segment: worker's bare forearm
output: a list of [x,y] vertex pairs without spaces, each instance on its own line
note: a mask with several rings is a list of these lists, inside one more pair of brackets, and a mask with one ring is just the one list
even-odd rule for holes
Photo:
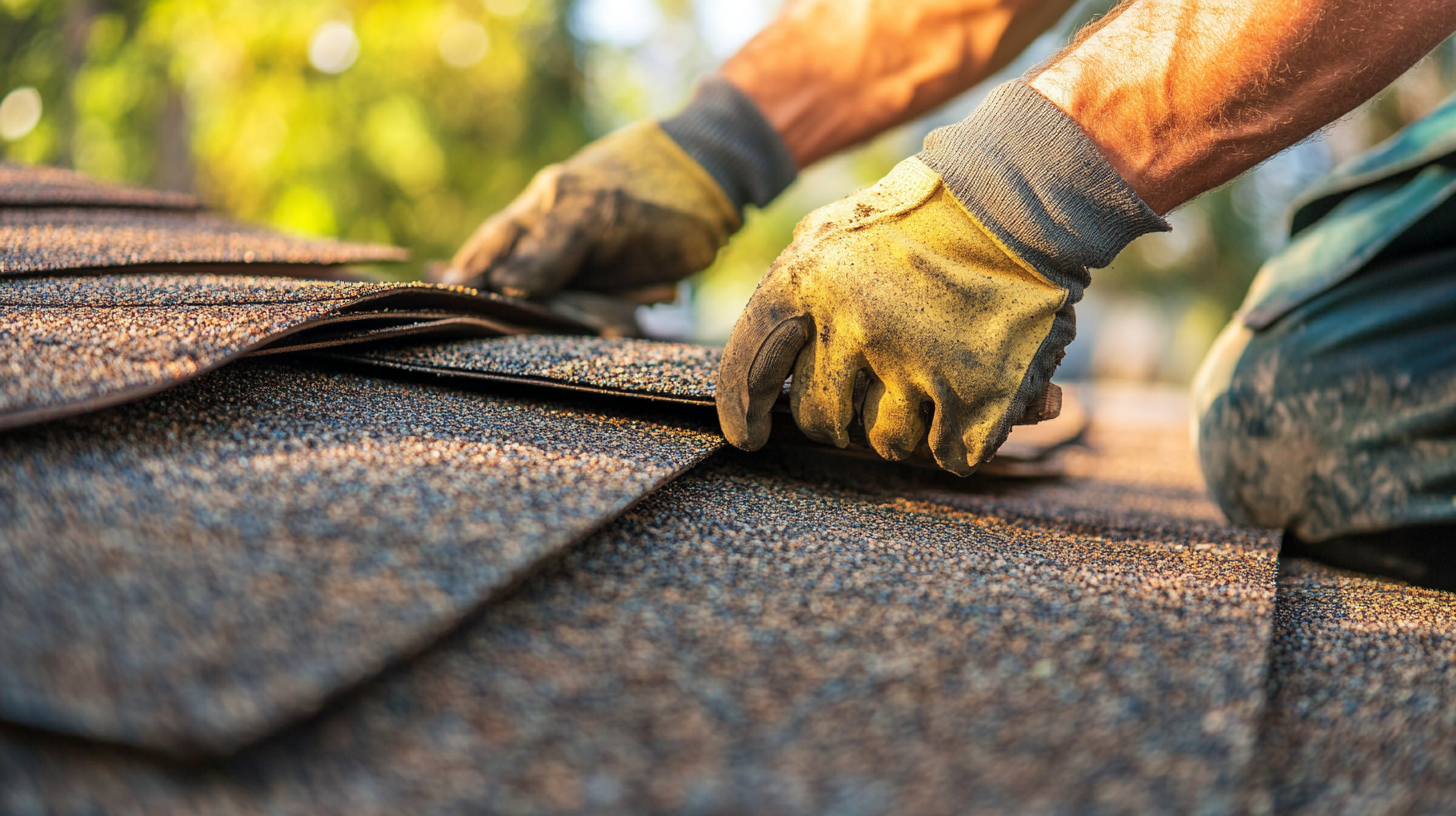
[[1105,21],[1051,61],[1031,80],[1031,86],[1075,119],[1144,200],[1160,214],[1231,179],[1338,118],[1387,85],[1456,29],[1456,3],[1449,0],[1134,0],[1119,7]]
[[789,4],[777,19],[723,66],[722,73],[753,99],[782,137],[800,168],[935,108],[1007,64],[1072,5],[1073,0],[799,0]]

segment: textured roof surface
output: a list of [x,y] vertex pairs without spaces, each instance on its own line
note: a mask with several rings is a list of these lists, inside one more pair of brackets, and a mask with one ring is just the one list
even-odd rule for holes
[[0,276],[85,269],[180,264],[298,264],[325,265],[406,260],[409,255],[404,250],[388,246],[288,237],[264,228],[241,224],[210,213],[148,209],[112,209],[88,207],[0,207]]
[[1270,665],[1272,680],[1257,767],[1262,768],[1275,812],[1313,816],[1338,813],[1445,814],[1456,812],[1456,593],[1419,588],[1334,569],[1303,560],[1282,562]]
[[143,189],[105,183],[65,169],[0,162],[0,206],[101,206],[170,209],[197,209],[201,204],[195,197],[184,193]]
[[[1084,445],[1063,450],[1063,480],[965,480],[781,445],[754,456],[728,451],[669,484],[506,594],[489,588],[490,600],[454,632],[303,721],[221,759],[178,764],[129,749],[0,725],[0,811],[151,813],[750,812],[815,813],[944,812],[1449,813],[1456,729],[1449,683],[1456,596],[1287,561],[1275,587],[1276,535],[1227,527],[1205,495],[1186,435],[1186,399],[1141,390],[1091,389],[1093,423]],[[247,536],[270,526],[243,527],[245,497],[270,490],[279,473],[338,472],[359,486],[335,512],[369,515],[373,529],[426,527],[438,500],[386,501],[411,480],[336,464],[334,438],[264,460],[271,466],[235,483],[193,467],[198,482],[224,486],[205,517]],[[513,396],[348,378],[362,389],[419,389],[459,400],[460,413],[430,432],[516,410],[521,418],[657,410],[647,403],[511,390]],[[331,657],[370,643],[375,618],[329,640],[290,640],[294,616],[271,607],[260,624],[235,627],[230,649],[274,638],[301,665],[318,642]],[[241,403],[231,397],[207,411],[173,409],[130,432],[137,450],[172,450],[177,415],[225,427]],[[325,398],[242,410],[273,446],[287,447],[281,412],[314,429],[313,412],[337,401],[330,390]],[[111,565],[105,592],[121,592],[151,558],[139,547],[82,559],[62,550],[50,563]],[[212,379],[282,375],[253,364],[224,371],[114,415],[200,391]],[[419,398],[370,402],[378,421],[410,428]],[[154,459],[130,452],[107,483],[153,477]],[[37,489],[56,505],[111,507],[110,491],[74,500],[50,481]],[[169,696],[195,712],[255,698],[207,693]],[[675,438],[702,412],[641,416]],[[480,470],[453,469],[455,495],[481,495]],[[63,581],[60,596],[26,600],[58,621],[72,592]],[[42,479],[48,455],[18,458],[26,480]],[[499,517],[551,513],[549,504],[509,503]],[[215,591],[205,580],[172,579],[197,599]],[[564,460],[552,479],[577,478],[592,466]],[[307,497],[319,478],[299,475],[289,489]],[[553,441],[555,431],[533,424],[533,445]],[[69,439],[77,420],[39,429]],[[606,370],[633,386],[642,372]],[[379,455],[404,447],[380,436]],[[278,685],[280,700],[305,687]],[[235,570],[213,554],[219,575]],[[457,443],[480,437],[470,425]]]
[[0,631],[0,715],[9,720],[168,750],[229,749],[316,708],[324,698],[422,645],[550,554],[578,539],[719,446],[722,438],[681,420],[623,419],[567,404],[509,399],[429,385],[403,384],[301,368],[242,363],[141,403],[0,438]]
[[[1207,504],[1189,519],[1139,486],[1192,472],[1185,455],[1153,468],[1138,468],[1138,455],[1110,456],[1106,479],[1074,475],[1051,500],[1036,489],[863,464],[834,456],[782,449],[759,455],[728,454],[670,484],[424,654],[298,727],[216,764],[185,770],[119,750],[90,748],[13,731],[0,732],[0,789],[60,808],[104,801],[112,812],[647,812],[947,812],[1231,812],[1239,806],[1254,745],[1273,605],[1275,540],[1225,527],[1204,519]],[[1118,428],[1104,428],[1088,455],[1126,438]]]
[[[212,275],[135,274],[122,276],[31,278],[9,281],[0,286],[0,377],[0,428],[15,427],[50,418],[74,414],[133,399],[176,384],[246,352],[301,330],[360,317],[349,310],[448,308],[456,315],[478,314],[512,326],[525,324],[560,329],[570,324],[536,307],[494,295],[422,284],[355,283]],[[378,325],[340,324],[332,334],[370,331]],[[481,324],[474,329],[490,331],[492,326]]]
[[630,339],[525,336],[466,340],[388,348],[374,348],[342,353],[359,362],[415,371],[473,378],[532,382],[712,404],[714,378],[722,350],[690,344]]

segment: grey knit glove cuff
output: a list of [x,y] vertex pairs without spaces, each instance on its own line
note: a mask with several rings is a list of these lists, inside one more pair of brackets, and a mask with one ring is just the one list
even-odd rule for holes
[[712,75],[699,82],[693,101],[678,115],[660,122],[661,128],[691,157],[706,169],[740,211],[748,204],[764,207],[796,178],[797,169],[792,157],[781,138],[752,100],[723,76]]
[[971,214],[1026,261],[1071,292],[1075,304],[1090,281],[1088,269],[1106,267],[1125,246],[1141,234],[1171,229],[1167,222],[1151,210],[1116,171],[1075,121],[1020,79],[998,86],[967,120],[930,132],[918,157],[941,175],[948,189]]

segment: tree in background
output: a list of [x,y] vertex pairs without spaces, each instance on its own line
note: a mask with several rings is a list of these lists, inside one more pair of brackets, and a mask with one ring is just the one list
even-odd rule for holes
[[573,153],[588,138],[574,41],[565,25],[565,1],[498,0],[421,3],[408,0],[360,0],[334,5],[294,0],[0,0],[0,94],[27,87],[36,89],[47,111],[30,131],[3,144],[4,156],[17,161],[66,165],[98,177],[200,192],[210,204],[241,218],[304,233],[402,244],[424,259],[448,257],[483,216],[505,205],[541,165]]

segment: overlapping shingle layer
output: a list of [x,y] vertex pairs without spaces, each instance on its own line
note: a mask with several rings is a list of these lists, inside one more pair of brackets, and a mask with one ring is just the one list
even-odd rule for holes
[[[497,321],[501,332],[523,324],[551,329],[570,328],[571,324],[534,306],[492,295],[420,284],[357,283],[214,275],[133,274],[108,276],[31,278],[5,282],[0,291],[0,368],[0,429],[101,408],[170,387],[249,351],[302,330],[347,323],[342,333],[370,331],[374,326],[355,323],[367,309],[375,320],[420,324],[414,309],[450,309],[448,316],[479,316]],[[438,328],[460,332],[462,326],[441,324]],[[490,333],[491,327],[482,323],[472,329]]]
[[0,437],[0,631],[0,717],[14,722],[177,753],[231,750],[315,709],[329,696],[423,646],[487,599],[715,449],[722,438],[689,420],[624,418],[573,405],[517,399],[284,366],[241,363],[144,402]]
[[[526,335],[507,337],[474,337],[453,342],[360,347],[329,353],[330,358],[368,367],[415,372],[463,382],[502,382],[634,397],[659,402],[677,402],[710,406],[714,405],[714,383],[721,350],[695,344],[585,336]],[[1015,428],[996,461],[985,469],[1005,474],[1015,471],[1040,475],[1058,470],[1059,463],[1044,461],[1047,453],[1079,438],[1086,425],[1086,415],[1074,408],[1081,400],[1069,394],[1067,415],[1053,423]],[[776,408],[784,415],[779,424],[780,435],[808,442],[797,434],[787,414],[788,401],[784,398]],[[856,426],[857,453],[872,459],[879,459],[870,449]],[[912,464],[936,467],[926,448]]]

